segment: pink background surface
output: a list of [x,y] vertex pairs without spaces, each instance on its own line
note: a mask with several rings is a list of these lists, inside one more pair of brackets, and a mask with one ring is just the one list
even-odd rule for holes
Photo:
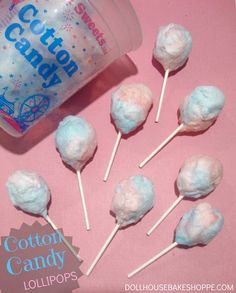
[[[74,292],[124,292],[125,284],[164,284],[233,283],[236,291],[235,273],[236,265],[235,245],[236,211],[235,183],[236,111],[236,8],[233,0],[147,0],[131,0],[140,20],[144,35],[143,45],[136,51],[114,64],[61,107],[37,126],[25,138],[15,139],[0,131],[0,158],[1,162],[0,183],[1,204],[0,209],[1,216],[0,235],[8,235],[10,228],[19,228],[23,222],[33,223],[36,219],[14,208],[7,197],[5,183],[9,175],[17,169],[28,169],[35,170],[47,180],[52,192],[52,203],[49,209],[49,214],[56,224],[64,229],[65,235],[72,235],[74,244],[80,247],[80,254],[84,260],[81,268],[84,274],[116,222],[109,212],[114,186],[122,179],[134,174],[144,174],[153,180],[157,197],[155,206],[138,224],[119,231],[113,241],[89,278],[83,276],[79,281],[81,288]],[[208,246],[189,249],[176,248],[170,253],[130,280],[126,279],[128,273],[158,252],[172,241],[174,230],[183,213],[196,203],[185,199],[178,207],[149,239],[145,234],[147,230],[176,197],[174,183],[179,169],[185,158],[200,153],[220,158],[224,166],[224,178],[218,188],[205,199],[201,199],[196,202],[207,201],[222,211],[225,218],[225,225],[222,231]],[[96,128],[99,144],[95,157],[84,169],[82,175],[92,230],[86,233],[81,202],[75,174],[63,165],[54,147],[54,132],[59,120],[68,114],[78,114],[89,120]],[[194,136],[178,136],[142,170],[137,167],[138,163],[170,133],[177,125],[177,111],[180,101],[198,85],[217,85],[226,95],[226,105],[216,124],[203,134]],[[154,95],[154,105],[143,128],[127,139],[122,140],[108,183],[102,181],[111,151],[116,138],[116,132],[109,116],[111,93],[121,81],[126,82],[142,82],[150,87]],[[183,69],[169,78],[160,123],[155,125],[154,119],[163,77],[152,61],[152,50],[158,27],[171,22],[182,24],[191,32],[193,40],[193,49],[187,64]]]

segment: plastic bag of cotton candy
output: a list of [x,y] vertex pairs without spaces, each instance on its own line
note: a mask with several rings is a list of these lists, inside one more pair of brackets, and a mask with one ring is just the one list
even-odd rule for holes
[[[96,1],[91,2],[86,0],[67,1],[27,0],[15,3],[8,1],[0,2],[0,47],[0,126],[12,135],[19,136],[24,133],[42,117],[66,100],[113,61],[122,55],[138,47],[141,42],[141,32],[136,16],[127,0],[122,5],[125,15],[120,12],[112,1],[105,0],[106,9]],[[132,38],[128,35],[130,30],[124,27],[133,25]],[[130,16],[128,22],[122,21],[127,12]],[[124,25],[120,35],[116,28]],[[111,18],[111,14],[117,16],[115,20]]]

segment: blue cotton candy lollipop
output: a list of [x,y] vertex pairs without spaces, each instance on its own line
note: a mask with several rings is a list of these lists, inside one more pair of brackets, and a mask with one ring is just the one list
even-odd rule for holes
[[178,245],[183,245],[191,247],[199,244],[204,245],[208,244],[220,231],[222,228],[224,223],[224,219],[222,215],[218,210],[207,203],[200,203],[185,213],[178,225],[176,229],[175,238],[175,242],[174,242],[142,265],[133,271],[128,275],[129,278],[133,276],[151,264]]
[[218,209],[214,208],[208,203],[200,203],[185,213],[181,220],[176,229],[175,238],[176,243],[182,245],[190,246],[194,246],[200,244],[206,245],[214,238],[223,227],[224,219]]
[[154,58],[162,65],[165,70],[165,73],[158,109],[155,122],[159,122],[160,114],[164,96],[166,86],[168,77],[170,72],[176,70],[185,64],[190,54],[192,47],[192,39],[191,35],[182,25],[172,23],[168,25],[160,28],[157,36],[153,53]]
[[62,120],[59,125],[56,131],[55,138],[55,143],[63,161],[77,171],[82,169],[86,163],[90,160],[94,153],[97,146],[97,139],[95,130],[91,124],[83,118],[75,116],[69,115]]
[[203,155],[196,155],[186,159],[182,167],[181,168],[176,181],[178,189],[180,194],[188,198],[197,199],[203,196],[207,195],[215,189],[220,182],[222,178],[223,174],[223,168],[222,164],[219,160],[209,156]]
[[47,206],[49,202],[50,198],[50,192],[48,187],[44,179],[37,174],[33,172],[29,172],[24,170],[20,170],[13,173],[9,178],[6,184],[8,192],[9,197],[13,204],[17,207],[28,213],[37,214],[35,215],[40,215],[45,218],[47,217]]
[[68,165],[72,167],[76,171],[78,180],[81,197],[85,220],[86,228],[88,230],[90,230],[90,226],[84,193],[81,176],[81,170],[88,161],[92,158],[97,146],[97,139],[95,130],[91,124],[83,118],[75,116],[69,115],[62,120],[59,125],[56,131],[55,140],[56,147],[60,154],[63,161]]
[[42,216],[51,226],[59,235],[59,236],[75,257],[80,261],[82,260],[79,256],[61,233],[48,215],[47,206],[49,202],[51,197],[49,188],[45,180],[35,172],[31,172],[24,170],[18,170],[11,175],[8,179],[6,185],[9,197],[13,204],[15,206],[19,208],[25,212],[33,214]]
[[136,223],[138,221],[153,207],[155,195],[152,182],[146,177],[141,175],[136,175],[138,176],[133,176],[127,179],[122,181],[116,186],[114,195],[112,201],[112,206],[111,210],[116,216],[117,223],[122,227],[132,224]]
[[193,92],[188,96],[184,100],[179,109],[180,111],[180,122],[183,126],[182,131],[195,131],[193,132],[203,131],[210,127],[215,121],[223,108],[225,99],[223,92],[214,86],[200,86],[195,88]]
[[195,132],[199,132],[204,131],[210,127],[216,120],[218,116],[223,108],[225,99],[223,92],[214,86],[200,86],[195,88],[191,94],[184,99],[183,103],[179,106],[180,114],[180,124],[166,139],[139,164],[140,169],[145,165],[167,144],[180,132],[190,131]]
[[145,85],[140,83],[133,83],[131,84],[126,84],[122,85],[114,92],[112,96],[111,107],[111,116],[118,131],[118,136],[109,161],[104,178],[104,181],[107,181],[115,155],[117,151],[122,135],[128,134],[132,132],[145,122],[153,101],[152,97],[152,93],[149,88]]
[[198,155],[190,157],[186,160],[181,168],[176,181],[179,192],[179,196],[174,202],[160,218],[150,229],[147,233],[148,237],[158,227],[181,201],[185,198],[197,199],[203,196],[207,195],[215,189],[220,182],[222,178],[223,174],[223,167],[220,161],[214,158],[204,155]]

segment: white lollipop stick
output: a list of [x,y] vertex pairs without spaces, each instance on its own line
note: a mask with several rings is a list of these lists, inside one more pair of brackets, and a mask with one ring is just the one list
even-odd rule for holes
[[171,212],[182,200],[185,197],[181,195],[174,201],[174,202],[170,207],[162,216],[152,227],[147,233],[148,236],[150,236],[153,231],[158,227]]
[[82,183],[81,174],[79,170],[77,170],[77,175],[78,181],[81,197],[83,210],[84,212],[85,221],[86,225],[86,229],[89,230],[90,230],[90,226],[88,216],[86,204],[84,192]]
[[86,274],[88,277],[92,271],[103,254],[113,238],[119,229],[120,228],[120,224],[116,224],[116,225],[109,236],[104,244],[96,257],[89,268]]
[[113,150],[111,156],[106,172],[103,180],[106,182],[108,178],[110,171],[112,165],[117,151],[122,135],[122,134],[119,130],[118,134]]
[[163,148],[177,133],[181,131],[181,130],[184,126],[184,124],[179,125],[165,140],[154,150],[154,151],[139,164],[140,169],[141,168],[148,162]]
[[44,218],[51,226],[58,234],[61,239],[62,239],[64,243],[75,257],[76,257],[78,261],[79,259],[79,262],[81,262],[81,258],[80,257],[73,248],[63,235],[62,235],[57,227],[53,222],[48,215],[46,216],[44,216]]
[[164,255],[177,246],[179,244],[176,242],[174,242],[159,253],[139,267],[130,273],[128,274],[128,278],[130,278],[139,272],[144,269],[151,264]]
[[158,109],[155,122],[159,122],[160,115],[163,101],[164,97],[164,95],[166,87],[167,81],[169,74],[169,73],[170,72],[168,68],[165,72],[162,88],[160,97]]

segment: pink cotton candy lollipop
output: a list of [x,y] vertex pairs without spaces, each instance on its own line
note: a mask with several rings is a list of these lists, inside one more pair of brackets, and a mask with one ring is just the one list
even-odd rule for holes
[[156,41],[153,53],[155,59],[162,65],[165,70],[165,74],[160,98],[159,105],[155,122],[159,121],[161,109],[168,77],[170,72],[176,70],[181,67],[185,63],[188,58],[192,48],[192,40],[191,35],[183,26],[176,24],[172,23],[166,26],[161,27],[156,39]]
[[127,179],[122,181],[116,186],[114,195],[112,201],[112,206],[111,211],[115,214],[117,223],[113,230],[107,239],[99,252],[89,268],[87,272],[88,276],[92,271],[103,254],[113,238],[119,229],[128,225],[137,223],[154,205],[154,199],[155,195],[152,182],[147,178],[141,175],[136,176],[132,176]]
[[193,199],[197,199],[203,196],[207,195],[215,189],[220,182],[222,178],[223,174],[223,169],[222,165],[220,161],[211,157],[203,155],[199,155],[188,158],[181,168],[177,178],[177,186],[180,194],[178,197],[170,207],[152,227],[147,233],[148,236],[158,227],[176,206],[181,202],[184,197]]
[[175,232],[175,242],[174,242],[135,270],[128,274],[128,278],[130,278],[151,264],[174,248],[178,245],[182,245],[192,247],[199,244],[206,245],[219,233],[222,228],[224,223],[224,219],[222,215],[218,210],[207,203],[201,203],[191,209],[186,213],[184,215],[178,225]]
[[111,111],[111,115],[118,131],[118,136],[109,161],[104,178],[104,181],[108,181],[107,180],[118,148],[122,135],[131,133],[133,131],[142,124],[143,124],[146,119],[152,104],[152,93],[148,87],[143,84],[136,83],[132,84],[121,85],[112,95]]
[[188,96],[184,100],[179,109],[180,111],[180,125],[149,155],[140,163],[139,167],[142,168],[146,164],[178,133],[187,131],[190,132],[200,132],[205,130],[211,126],[216,120],[224,105],[224,95],[217,87],[211,86],[199,86]]

